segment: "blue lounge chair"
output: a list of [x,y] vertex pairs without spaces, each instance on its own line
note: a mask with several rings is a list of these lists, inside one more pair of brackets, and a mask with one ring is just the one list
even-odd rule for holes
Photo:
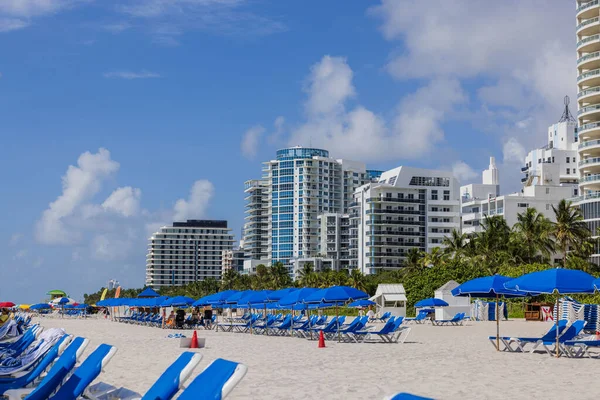
[[432,320],[432,324],[436,326],[454,325],[455,326],[462,325],[464,317],[465,317],[465,313],[457,313],[453,318],[446,320]]
[[[526,345],[538,342],[539,340],[548,341],[556,338],[556,331],[557,327],[554,323],[545,335],[537,338],[525,337],[499,337],[499,341],[503,343],[504,347],[503,351],[516,352],[524,352],[526,351],[525,347]],[[558,324],[559,336],[565,330],[568,324],[568,320],[560,320]],[[489,336],[490,341],[496,348],[496,336]]]
[[18,340],[10,344],[0,348],[0,360],[1,360],[7,357],[17,357],[21,354],[31,345],[32,345],[37,338],[41,333],[43,328],[36,324],[35,326],[26,331]]
[[391,397],[385,399],[388,400],[433,400],[432,398],[428,398],[415,395],[407,393],[399,393]]
[[89,387],[85,392],[85,397],[92,399],[105,398],[105,397],[117,399],[141,398],[143,400],[171,400],[183,386],[184,382],[188,380],[194,369],[199,363],[202,358],[201,354],[190,352],[184,352],[172,363],[143,396],[123,387],[118,389],[110,385],[103,383],[99,383]]
[[600,348],[600,340],[566,340],[563,345],[563,349],[566,355],[570,357],[583,357],[584,355],[590,358],[596,358],[600,357],[600,356],[593,356],[589,350],[592,348]]
[[65,330],[58,328],[52,328],[43,332],[35,342],[17,357],[5,357],[0,362],[0,377],[9,377],[19,372],[28,370],[38,363],[55,344],[65,336]]
[[43,399],[45,393],[47,397],[55,390],[72,371],[77,361],[89,343],[87,339],[76,337],[52,366],[49,371],[36,387],[21,389],[12,388],[4,392],[4,396],[8,397],[11,400],[16,399],[21,400],[23,396],[29,395],[38,389],[42,396],[37,398]]
[[214,361],[194,379],[186,389],[182,392],[178,398],[180,400],[196,400],[225,399],[245,375],[247,371],[247,367],[242,364],[226,360],[219,358]]
[[421,324],[424,323],[428,315],[428,313],[420,311],[415,318],[405,318],[404,321],[408,323],[413,322],[417,324]]
[[[587,322],[582,320],[579,320],[574,322],[559,336],[558,340],[559,352],[562,352],[568,355],[568,350],[563,348],[563,344],[567,341],[571,341],[581,334]],[[556,351],[556,336],[551,340],[543,340],[541,339],[535,342],[530,352],[531,353],[535,352],[541,345],[549,355],[553,355]]]
[[1,394],[8,390],[22,388],[34,382],[50,365],[58,357],[62,354],[64,350],[71,341],[73,336],[68,335],[64,335],[44,356],[36,366],[24,374],[18,374],[18,376],[9,376],[0,378],[0,394]]
[[368,327],[363,330],[358,331],[354,332],[350,335],[355,342],[364,341],[368,339],[373,335],[377,335],[386,334],[390,333],[394,327],[395,317],[392,316],[380,330],[375,331],[373,326]]

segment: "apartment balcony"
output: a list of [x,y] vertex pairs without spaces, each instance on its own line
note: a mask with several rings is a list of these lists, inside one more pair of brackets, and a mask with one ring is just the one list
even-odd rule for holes
[[596,157],[592,158],[588,158],[581,161],[578,164],[580,168],[586,166],[591,167],[596,166],[600,166],[600,157]]
[[584,190],[600,191],[600,174],[592,174],[594,175],[589,175],[581,178],[579,181],[580,185],[583,188],[587,188]]
[[405,210],[394,210],[376,209],[366,210],[366,215],[373,214],[375,215],[380,214],[384,214],[405,215],[425,215],[425,211]]
[[599,120],[600,118],[600,104],[595,104],[597,105],[592,105],[585,107],[579,109],[577,113],[578,118],[580,118],[586,121],[594,122]]
[[588,36],[598,31],[600,27],[599,17],[595,17],[593,18],[587,19],[578,24],[576,28],[576,32],[578,36]]
[[375,203],[380,202],[391,203],[406,204],[404,203],[420,204],[424,204],[426,200],[415,198],[411,199],[407,198],[382,197],[381,197],[371,197],[373,198],[369,198],[365,201],[368,203]]
[[595,103],[600,102],[600,86],[596,86],[598,87],[594,87],[588,88],[579,92],[578,93],[577,97],[579,102],[591,103]]
[[372,247],[421,247],[424,245],[420,243],[409,242],[397,241],[372,241],[370,242],[366,242],[366,245]]
[[576,10],[576,19],[587,19],[592,18],[599,15],[599,4],[598,0],[592,0],[594,1],[587,2],[580,5]]
[[578,68],[587,70],[591,70],[596,69],[600,67],[600,51],[594,51],[596,52],[589,53],[581,57],[577,60],[577,64]]
[[577,42],[577,51],[585,53],[589,53],[594,52],[600,50],[600,34],[596,34],[591,36],[586,37]]
[[527,172],[529,170],[529,166],[525,165],[527,166],[521,167],[521,172]]
[[581,142],[580,147],[589,139],[593,138],[600,137],[600,123],[594,122],[595,123],[590,123],[579,126],[578,132],[579,138]]
[[571,201],[575,203],[579,203],[593,200],[594,201],[595,201],[600,198],[600,191],[597,191],[593,192],[589,192],[584,194],[584,195],[576,197],[569,199]]
[[377,235],[386,236],[396,236],[419,237],[423,237],[425,236],[425,232],[410,232],[408,231],[404,232],[396,231],[392,232],[386,231],[377,230],[373,231],[367,231],[366,234],[368,236],[379,236]]
[[402,267],[403,265],[399,263],[367,263],[366,266],[368,268],[372,268],[391,269],[397,269]]
[[377,220],[375,221],[367,221],[366,224],[369,225],[376,225],[374,226],[383,225],[407,225],[414,226],[425,225],[425,221],[403,221],[393,220],[389,221],[385,220]]
[[578,85],[593,86],[600,86],[600,69],[594,69],[583,73],[577,77],[577,81]]

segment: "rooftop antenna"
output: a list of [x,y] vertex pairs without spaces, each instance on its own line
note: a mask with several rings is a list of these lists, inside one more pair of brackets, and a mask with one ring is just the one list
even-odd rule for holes
[[569,96],[565,96],[564,99],[565,108],[563,113],[559,121],[560,122],[576,122],[575,118],[574,118],[569,109],[570,100]]

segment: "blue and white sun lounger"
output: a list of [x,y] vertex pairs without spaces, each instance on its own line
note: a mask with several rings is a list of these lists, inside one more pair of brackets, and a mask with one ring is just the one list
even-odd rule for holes
[[[37,387],[21,389],[9,390],[3,394],[11,400],[19,400],[24,397],[27,400],[45,400],[49,399],[54,400],[77,399],[87,387],[100,373],[116,352],[116,348],[106,344],[101,344],[91,353],[64,383],[62,383],[65,378],[73,367],[74,363],[73,358],[66,359],[62,361],[63,357],[61,357],[44,378]],[[71,347],[71,346],[64,352],[66,353]]]
[[584,339],[580,340],[568,340],[564,342],[563,349],[569,357],[583,357],[584,355],[590,358],[596,358],[600,357],[600,355],[595,356],[591,354],[590,349],[593,348],[600,348],[600,340],[587,340]]
[[[544,341],[556,340],[556,331],[557,327],[554,323],[548,331],[548,332],[541,337],[536,338],[526,337],[500,337],[499,340],[503,343],[505,347],[502,351],[517,352],[526,352],[525,345],[535,343],[541,340]],[[558,324],[559,336],[565,330],[568,324],[568,320],[560,320]],[[496,336],[489,336],[488,338],[494,347],[496,347]]]
[[8,390],[22,388],[33,383],[50,365],[56,358],[62,354],[67,346],[72,341],[72,336],[68,335],[64,335],[45,355],[35,367],[27,372],[17,373],[10,376],[0,378],[0,394],[1,394]]
[[52,328],[43,332],[35,342],[24,351],[16,357],[7,356],[0,360],[0,377],[9,377],[19,372],[29,370],[43,358],[48,351],[61,339],[66,335],[65,330],[58,328]]
[[194,379],[178,398],[180,400],[207,400],[212,399],[216,400],[226,398],[245,375],[247,371],[247,367],[242,364],[226,360],[219,358],[214,361]]
[[92,399],[108,398],[113,399],[132,399],[155,400],[170,400],[183,387],[184,382],[188,380],[194,369],[199,363],[202,358],[201,354],[190,352],[183,352],[165,371],[156,381],[154,384],[143,396],[128,389],[124,388],[118,389],[110,385],[103,383],[96,384],[88,388],[85,393],[85,397]]
[[455,326],[462,325],[464,317],[465,317],[465,313],[457,313],[452,319],[444,320],[432,320],[432,324],[436,326],[454,325]]
[[[582,320],[579,320],[572,323],[559,337],[558,342],[559,350],[569,356],[569,351],[562,346],[567,341],[571,341],[581,334],[587,322]],[[536,351],[541,345],[547,353],[552,356],[556,350],[556,334],[553,339],[549,340],[539,340],[535,343],[530,351],[532,353]]]
[[426,312],[422,312],[420,311],[415,318],[405,318],[404,321],[408,323],[413,322],[419,324],[420,324],[424,323],[428,315],[428,313]]
[[0,359],[4,358],[8,356],[15,357],[17,356],[27,349],[37,338],[42,332],[43,328],[38,325],[34,325],[33,327],[29,329],[21,336],[15,341],[11,343],[4,343],[0,344]]

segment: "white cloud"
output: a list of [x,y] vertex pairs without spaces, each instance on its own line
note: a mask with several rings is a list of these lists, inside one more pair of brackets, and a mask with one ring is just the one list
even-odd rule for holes
[[524,146],[515,138],[511,137],[504,143],[503,148],[503,158],[505,163],[512,163],[510,162],[519,163],[524,163],[526,155],[526,151]]
[[123,32],[132,28],[133,26],[131,23],[123,21],[119,22],[117,22],[109,24],[103,26],[103,29],[109,32],[114,34],[118,34]]
[[267,140],[269,144],[273,145],[279,143],[283,135],[285,127],[285,118],[282,116],[278,116],[274,121],[273,125],[274,127],[274,131],[269,136]]
[[244,133],[241,144],[241,149],[243,156],[249,159],[253,159],[256,157],[258,150],[259,142],[265,131],[265,127],[258,125],[249,129]]
[[463,161],[456,161],[452,166],[452,171],[454,176],[462,183],[470,181],[474,179],[479,175],[473,168]]
[[309,96],[306,104],[306,108],[309,115],[316,116],[326,115],[343,112],[345,101],[356,93],[352,83],[353,73],[345,58],[337,57],[333,57],[326,55],[317,63],[311,67],[311,71],[305,89]]
[[109,151],[102,148],[96,153],[85,152],[78,158],[77,166],[69,166],[66,173],[62,178],[63,192],[54,202],[50,203],[49,207],[43,214],[36,227],[36,239],[40,242],[46,244],[69,244],[79,239],[77,232],[70,231],[65,223],[83,203],[98,193],[104,180],[119,169],[119,163],[111,159]]
[[139,72],[123,71],[117,71],[104,73],[103,76],[106,78],[114,78],[130,80],[137,79],[147,79],[160,78],[161,76],[160,74],[153,72],[143,70]]
[[435,150],[435,145],[444,140],[444,132],[441,125],[451,110],[466,101],[467,97],[457,80],[437,79],[420,88],[415,92],[404,97],[389,120],[360,105],[346,112],[348,100],[356,95],[352,80],[353,73],[345,59],[337,57],[324,56],[321,61],[312,67],[306,88],[308,95],[306,103],[307,121],[291,133],[289,145],[306,145],[311,144],[329,149],[336,156],[366,161],[383,161],[401,158],[415,159]]
[[201,218],[204,217],[210,201],[214,193],[214,187],[212,183],[206,180],[197,180],[194,184],[190,192],[188,199],[180,199],[175,203],[173,220],[178,221],[183,221],[189,219]]
[[4,13],[5,14],[23,17],[33,17],[53,13],[77,3],[81,3],[83,0],[2,0],[0,3],[0,14]]
[[136,216],[139,213],[140,209],[141,189],[134,188],[127,186],[129,187],[122,187],[117,189],[103,202],[102,207],[106,210],[118,213],[126,217]]
[[13,234],[12,234],[10,239],[9,240],[9,246],[12,246],[10,247],[17,245],[23,238],[23,234],[21,233],[15,233]]
[[29,26],[29,22],[26,21],[21,19],[13,18],[1,18],[1,14],[0,17],[0,33],[3,32],[8,32],[25,28],[25,27]]

